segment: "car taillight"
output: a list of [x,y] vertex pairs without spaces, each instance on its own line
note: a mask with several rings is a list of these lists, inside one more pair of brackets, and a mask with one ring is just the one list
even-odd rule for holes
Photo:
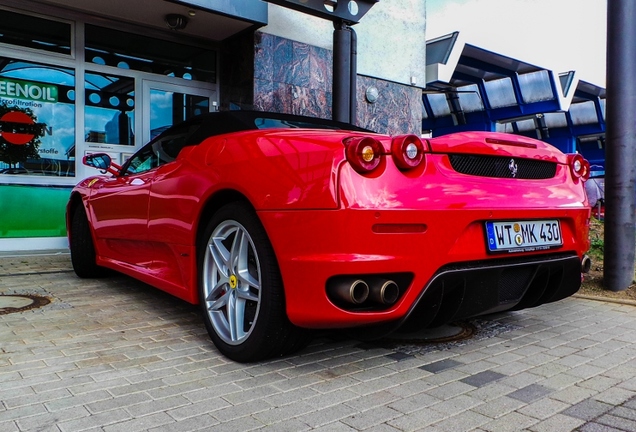
[[369,173],[375,169],[380,164],[384,149],[381,143],[375,139],[370,137],[355,137],[350,139],[346,143],[346,156],[347,160],[358,173],[364,174]]
[[424,159],[424,146],[420,138],[415,135],[400,135],[402,136],[397,136],[392,139],[391,150],[394,161],[398,168],[402,170],[412,169],[420,165]]
[[576,178],[581,178],[584,182],[589,178],[590,174],[590,165],[588,161],[579,154],[568,154],[568,162],[573,175]]

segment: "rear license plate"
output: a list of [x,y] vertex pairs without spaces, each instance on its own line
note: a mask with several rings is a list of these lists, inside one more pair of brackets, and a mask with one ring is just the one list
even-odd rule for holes
[[530,221],[486,222],[487,242],[489,252],[526,252],[551,249],[563,245],[560,223],[559,220],[532,220]]

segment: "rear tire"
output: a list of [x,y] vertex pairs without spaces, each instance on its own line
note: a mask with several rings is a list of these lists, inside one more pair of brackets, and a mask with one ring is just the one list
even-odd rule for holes
[[103,277],[106,273],[106,269],[96,264],[96,255],[92,236],[88,220],[82,206],[78,206],[74,209],[71,221],[70,249],[72,265],[77,276],[81,278],[92,278]]
[[308,333],[293,325],[286,316],[284,292],[282,280],[275,255],[266,233],[253,209],[245,203],[235,202],[222,207],[213,215],[204,232],[199,251],[199,296],[207,331],[219,351],[227,357],[238,362],[251,362],[287,354],[305,345],[308,340]]

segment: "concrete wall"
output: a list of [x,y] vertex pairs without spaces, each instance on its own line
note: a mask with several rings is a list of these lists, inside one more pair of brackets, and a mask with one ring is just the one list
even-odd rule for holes
[[[254,108],[262,111],[290,113],[323,118],[332,118],[332,50],[264,33],[256,32],[254,39]],[[422,92],[420,88],[365,76],[358,76],[357,85],[357,118],[355,124],[379,132],[393,135],[407,133],[420,133],[423,113]],[[367,100],[366,93],[369,88],[374,88],[377,92],[377,99],[373,104]]]
[[[425,0],[379,0],[361,20],[359,24],[353,26],[358,36],[358,74],[364,75],[407,85],[425,86],[425,31],[426,27]],[[332,49],[333,39],[333,25],[330,21],[317,18],[292,10],[269,4],[268,26],[260,29],[262,32],[318,47]]]

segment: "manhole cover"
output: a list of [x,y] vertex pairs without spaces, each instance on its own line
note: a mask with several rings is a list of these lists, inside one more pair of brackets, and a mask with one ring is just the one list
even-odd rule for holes
[[4,294],[0,294],[0,315],[24,311],[41,307],[51,303],[50,299],[41,296],[28,294],[14,294],[8,295]]
[[415,332],[403,333],[396,332],[390,335],[388,339],[394,343],[423,344],[430,344],[454,342],[470,338],[475,332],[475,327],[468,323],[462,322],[453,323],[434,328],[427,328]]

